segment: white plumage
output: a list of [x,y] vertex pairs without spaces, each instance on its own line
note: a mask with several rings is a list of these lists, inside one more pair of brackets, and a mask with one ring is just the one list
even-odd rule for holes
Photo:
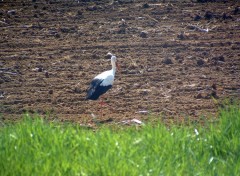
[[100,85],[100,86],[104,86],[113,85],[115,74],[113,70],[109,70],[104,72],[103,72],[95,77],[94,79],[96,79],[103,80],[101,84]]

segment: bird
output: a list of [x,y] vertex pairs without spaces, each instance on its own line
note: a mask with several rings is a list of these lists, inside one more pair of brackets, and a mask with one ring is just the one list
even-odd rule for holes
[[108,53],[107,55],[108,57],[111,56],[111,60],[112,68],[111,70],[105,71],[101,73],[95,77],[93,79],[90,84],[89,88],[87,89],[87,93],[86,100],[98,100],[101,95],[105,94],[108,90],[112,88],[114,81],[116,71],[118,66],[116,62],[117,62],[117,60],[116,56],[111,54],[112,53]]

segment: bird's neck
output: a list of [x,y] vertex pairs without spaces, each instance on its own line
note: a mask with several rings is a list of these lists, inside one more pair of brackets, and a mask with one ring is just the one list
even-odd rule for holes
[[116,63],[113,61],[111,61],[112,66],[112,70],[115,75],[116,69]]

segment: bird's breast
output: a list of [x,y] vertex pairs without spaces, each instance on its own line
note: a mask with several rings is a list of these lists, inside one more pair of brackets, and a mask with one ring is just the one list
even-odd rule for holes
[[110,71],[106,71],[102,73],[95,77],[95,79],[103,80],[101,84],[99,85],[104,86],[108,86],[113,84],[114,80],[114,74],[112,70],[108,70]]
[[106,86],[113,85],[114,80],[114,76],[112,75],[110,75],[104,79],[103,80],[101,84],[99,85],[103,86]]

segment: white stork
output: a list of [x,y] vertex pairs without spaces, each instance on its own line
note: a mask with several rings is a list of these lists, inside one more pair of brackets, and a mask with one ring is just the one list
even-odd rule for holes
[[89,88],[88,87],[87,93],[86,100],[97,100],[101,95],[105,93],[112,87],[114,80],[116,69],[116,56],[115,56],[110,53],[108,53],[108,57],[109,55],[111,56],[111,60],[112,68],[111,70],[105,71],[95,77],[92,81]]

